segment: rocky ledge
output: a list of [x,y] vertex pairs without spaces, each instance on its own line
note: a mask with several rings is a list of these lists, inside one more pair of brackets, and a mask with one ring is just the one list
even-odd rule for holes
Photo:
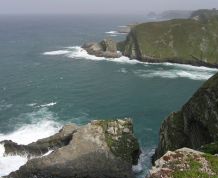
[[90,55],[94,55],[98,57],[114,58],[118,58],[122,56],[121,53],[117,52],[117,46],[116,42],[109,38],[107,39],[105,39],[99,43],[87,43],[82,46],[82,48],[86,50]]
[[218,157],[212,155],[186,148],[182,148],[173,152],[169,151],[163,156],[155,162],[155,166],[150,170],[150,174],[148,178],[197,178],[216,178],[218,174]]
[[[124,178],[130,178],[134,177],[132,170],[132,165],[137,164],[140,153],[139,145],[137,140],[133,134],[133,125],[131,119],[126,119],[122,120],[118,119],[117,120],[103,121],[101,120],[92,122],[83,126],[78,126],[74,124],[70,124],[65,126],[56,134],[48,138],[42,139],[28,145],[19,145],[10,141],[4,141],[0,143],[5,145],[5,154],[14,155],[12,154],[26,155],[30,158],[28,162],[17,171],[13,172],[4,178],[81,178]],[[46,155],[45,152],[53,150],[50,154]],[[32,157],[36,158],[31,159]]]

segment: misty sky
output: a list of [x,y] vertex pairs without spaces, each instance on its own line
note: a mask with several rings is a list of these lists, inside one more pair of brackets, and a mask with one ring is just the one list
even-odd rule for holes
[[218,8],[218,0],[0,0],[0,13],[3,14],[63,14],[80,14],[91,13],[100,14],[105,13],[109,14],[113,13],[118,14],[116,13],[125,14],[129,13],[133,14],[142,13],[146,13],[152,11],[160,12],[160,11],[176,9],[176,10],[180,9],[185,10],[185,9],[189,10],[193,10],[203,8]]

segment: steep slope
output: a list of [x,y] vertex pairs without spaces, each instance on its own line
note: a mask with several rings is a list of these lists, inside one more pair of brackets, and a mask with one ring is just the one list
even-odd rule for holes
[[[154,62],[167,62],[182,63],[196,65],[214,66],[218,67],[218,24],[218,14],[214,13],[210,13],[210,15],[203,15],[199,16],[200,12],[192,13],[192,18],[188,19],[176,19],[167,21],[157,22],[153,22],[140,24],[135,26],[128,35],[125,41],[118,44],[119,51],[122,51],[123,55],[143,61]],[[205,14],[208,14],[203,11]]]
[[[160,138],[158,147],[152,160],[156,160],[168,151],[173,151],[180,148],[185,147],[196,149],[200,149],[203,145],[218,141],[218,74],[216,74],[205,83],[182,108],[180,111],[171,114],[162,124],[160,130]],[[211,146],[217,147],[216,143],[205,146],[205,150],[207,148],[213,151],[213,154],[218,153],[218,149],[216,150],[212,149]]]

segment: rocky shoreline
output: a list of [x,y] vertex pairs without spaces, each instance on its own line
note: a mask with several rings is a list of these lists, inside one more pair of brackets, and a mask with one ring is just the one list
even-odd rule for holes
[[[131,119],[127,119],[103,120],[96,120],[92,121],[86,125],[80,126],[73,124],[66,125],[57,133],[47,138],[42,139],[28,145],[19,145],[11,141],[6,140],[1,142],[5,148],[5,155],[19,155],[28,157],[29,161],[18,170],[3,178],[100,178],[135,178],[132,168],[133,165],[137,165],[141,151],[133,130],[133,123]],[[180,111],[174,112],[164,120],[161,126],[159,136],[160,137],[158,146],[152,158],[154,166],[150,169],[150,173],[146,178],[199,178],[200,175],[204,175],[204,178],[216,178],[218,175],[218,156],[217,158],[218,150],[218,73],[205,82],[203,85],[183,107]]]
[[[165,21],[143,23],[132,26],[125,40],[117,43],[111,39],[107,39],[100,43],[95,43],[91,45],[84,45],[83,47],[89,54],[113,59],[121,56],[121,54],[132,59],[136,59],[143,62],[157,63],[170,62],[170,63],[187,64],[195,66],[203,66],[215,68],[218,68],[218,63],[217,58],[218,54],[216,29],[218,28],[218,11],[214,9],[212,10],[202,10],[194,11],[188,19],[176,19]],[[108,44],[110,47],[106,49],[104,44]],[[117,53],[118,50],[122,53]]]
[[[65,126],[56,134],[52,136],[27,145],[19,145],[10,141],[4,141],[0,143],[5,145],[5,155],[28,155],[29,158],[34,157],[36,158],[31,159],[17,171],[13,172],[3,178],[80,178],[96,178],[100,177],[105,178],[133,178],[134,176],[131,166],[137,164],[140,153],[139,143],[133,134],[133,125],[131,119],[118,119],[116,120],[111,120],[105,121],[101,120],[95,121],[83,126],[78,126],[74,124],[70,124]],[[47,155],[43,155],[49,150],[52,152]]]

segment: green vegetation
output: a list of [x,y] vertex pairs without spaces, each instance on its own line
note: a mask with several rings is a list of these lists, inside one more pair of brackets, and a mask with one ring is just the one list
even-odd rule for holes
[[201,162],[196,160],[197,159],[190,158],[187,162],[188,166],[189,164],[189,169],[183,171],[177,170],[174,171],[172,175],[173,177],[174,178],[217,178],[218,176],[218,157],[208,154],[206,154],[202,156],[208,161],[209,169],[211,169],[212,173],[212,175],[210,171],[208,171],[208,172],[204,170],[204,171],[201,170],[202,166],[202,164]]
[[204,156],[209,163],[211,170],[216,174],[216,178],[218,177],[218,157],[210,154],[205,154]]
[[[137,58],[143,60],[147,60],[156,62],[167,61],[183,63],[191,63],[195,64],[205,63],[209,63],[213,65],[218,64],[218,33],[217,35],[218,27],[218,13],[216,14],[210,13],[214,15],[202,15],[202,18],[196,19],[176,19],[167,21],[157,22],[153,22],[140,24],[135,26],[129,34],[125,42],[118,44],[118,48],[126,55],[132,58]],[[199,14],[199,12],[195,14]]]
[[200,152],[201,151],[205,153],[216,154],[218,153],[218,142],[213,142],[215,143],[206,144],[208,145],[204,145],[200,148]]
[[[133,135],[133,127],[132,122],[127,120],[124,122],[120,123],[119,120],[111,120],[113,121],[101,120],[103,121],[99,121],[99,123],[103,129],[103,130],[105,134],[106,141],[111,151],[114,155],[119,157],[128,162],[130,162],[133,164],[137,164],[140,151],[139,144],[137,140]],[[112,134],[107,130],[111,128],[116,132],[113,134]],[[125,129],[129,130],[129,132],[124,132],[124,128]]]

